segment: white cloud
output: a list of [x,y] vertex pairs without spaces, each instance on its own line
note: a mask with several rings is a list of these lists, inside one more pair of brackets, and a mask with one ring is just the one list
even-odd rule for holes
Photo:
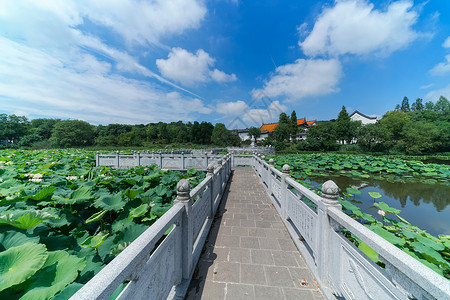
[[201,49],[200,49],[194,54],[182,48],[173,48],[169,54],[167,59],[157,59],[156,64],[162,75],[167,78],[188,86],[192,86],[198,83],[212,81],[223,82],[234,81],[238,80],[235,74],[229,75],[217,69],[211,70],[210,68],[214,66],[215,60],[214,58],[210,57],[208,53]]
[[274,101],[265,109],[258,108],[256,109],[251,109],[245,112],[246,113],[242,116],[243,121],[249,122],[253,122],[254,125],[259,126],[265,123],[277,122],[279,118],[279,113],[287,111],[288,107],[282,104],[278,101]]
[[44,0],[36,1],[17,0],[13,1],[3,1],[1,19],[13,18],[10,13],[22,12],[22,23],[18,29],[25,28],[30,29],[29,36],[37,33],[39,39],[48,34],[52,37],[56,35],[63,37],[62,33],[66,28],[52,26],[54,30],[39,32],[38,27],[33,29],[30,24],[36,22],[40,23],[45,20],[50,26],[54,23],[61,22],[73,28],[84,24],[85,18],[97,25],[112,31],[119,35],[129,44],[138,44],[142,45],[153,44],[159,44],[159,39],[163,36],[182,33],[185,29],[198,27],[206,12],[206,8],[202,1],[194,0],[165,0],[145,1],[131,0],[127,1],[109,0],[84,1],[70,0],[60,1]]
[[272,75],[270,79],[266,81],[262,89],[253,90],[253,95],[256,96],[262,92],[269,97],[285,96],[292,100],[298,100],[307,97],[313,97],[322,96],[339,91],[337,85],[342,75],[342,67],[339,61],[336,59],[325,60],[321,59],[298,59],[294,63],[281,66],[276,69],[276,73]]
[[450,35],[444,42],[442,46],[445,48],[450,48]]
[[249,108],[247,104],[243,101],[239,100],[235,102],[224,102],[218,103],[216,107],[216,111],[222,114],[235,116],[237,115],[241,115]]
[[[21,111],[29,115],[37,115],[67,118],[75,118],[104,123],[142,123],[159,121],[194,120],[199,113],[207,114],[211,112],[195,94],[172,83],[151,71],[140,63],[132,47],[119,49],[108,44],[108,36],[113,32],[117,37],[122,38],[130,45],[138,45],[159,44],[159,38],[172,34],[178,34],[187,29],[197,27],[207,10],[201,2],[192,0],[180,1],[91,1],[84,3],[77,1],[27,1],[0,1],[0,85],[0,102],[3,109],[11,111]],[[190,93],[193,97],[186,97],[174,92],[156,82],[132,79],[135,75],[154,78],[177,89]],[[96,36],[88,20],[92,23],[102,26],[101,32],[110,31],[106,35]]]
[[[448,73],[450,73],[450,54],[449,54],[444,57],[444,62],[439,63],[429,71],[433,75],[444,75]],[[442,46],[445,48],[449,48],[450,50],[450,35],[444,42]]]
[[15,111],[19,110],[31,115],[38,115],[81,119],[105,124],[114,122],[135,124],[162,121],[172,121],[176,120],[191,121],[200,113],[205,114],[213,111],[204,106],[201,100],[189,97],[185,97],[175,92],[167,93],[156,84],[130,79],[110,72],[112,65],[107,62],[99,60],[92,55],[76,51],[72,53],[54,51],[50,54],[42,50],[37,49],[0,37],[0,66],[0,103],[3,110]]
[[303,42],[298,42],[307,56],[314,56],[327,54],[331,56],[336,56],[346,54],[352,54],[361,55],[371,53],[375,53],[386,55],[403,48],[407,46],[420,35],[412,29],[418,18],[418,14],[412,9],[413,3],[408,0],[393,2],[388,6],[386,11],[382,11],[374,9],[374,5],[364,0],[338,0],[334,7],[326,8],[318,18],[311,33],[306,38]]
[[430,101],[436,101],[441,97],[439,96],[443,96],[449,99],[450,99],[450,84],[445,87],[440,89],[439,89],[431,91],[424,96],[424,99]]

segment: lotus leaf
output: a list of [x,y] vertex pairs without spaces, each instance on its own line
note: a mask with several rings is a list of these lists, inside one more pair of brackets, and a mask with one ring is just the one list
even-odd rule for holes
[[407,242],[402,238],[398,237],[394,234],[376,225],[372,225],[370,228],[376,233],[388,241],[393,244],[396,244],[402,246]]
[[33,195],[27,197],[27,199],[33,199],[31,200],[41,201],[51,196],[56,189],[56,187],[52,186],[48,187],[46,187],[39,191],[37,194]]
[[3,246],[4,250],[9,249],[9,248],[19,246],[28,242],[38,243],[39,241],[39,236],[29,237],[23,233],[15,231],[9,231],[0,234],[0,244]]
[[448,264],[443,258],[440,253],[439,253],[432,248],[419,242],[412,242],[410,245],[414,250],[415,251],[419,253],[428,261],[435,264]]
[[7,249],[6,251],[0,253],[0,291],[12,286],[23,282],[29,278],[39,270],[44,264],[48,256],[46,247],[42,244],[38,244],[31,242],[27,242],[27,243]]
[[377,199],[381,197],[381,194],[377,192],[369,192],[369,194],[372,198]]
[[94,206],[99,207],[105,210],[111,210],[118,211],[124,207],[126,203],[127,202],[122,199],[122,195],[118,193],[119,194],[105,195],[104,195],[94,201]]
[[78,291],[82,286],[83,288],[83,284],[77,283],[75,282],[70,284],[52,298],[52,300],[64,300],[68,299]]
[[86,248],[98,248],[105,240],[108,236],[110,234],[98,234],[94,236],[90,236],[81,243],[80,246]]
[[89,223],[98,221],[102,219],[103,217],[107,212],[107,210],[102,210],[102,211],[95,213],[85,221],[87,222],[85,223]]
[[148,210],[149,207],[148,204],[143,204],[133,209],[129,212],[129,218],[131,219],[143,216]]
[[373,249],[363,242],[360,242],[358,246],[359,249],[365,254],[373,261],[376,263],[381,262],[379,259],[378,254],[377,252],[373,250]]
[[362,192],[354,188],[346,188],[347,193],[354,195],[362,194]]
[[84,258],[80,258],[75,255],[71,255],[64,251],[54,251],[48,253],[48,258],[41,271],[40,271],[33,276],[34,281],[32,282],[22,298],[24,300],[28,299],[32,300],[37,299],[49,299],[57,293],[65,288],[69,284],[73,282],[77,277],[79,272],[86,266],[86,262]]
[[386,213],[390,213],[397,214],[401,212],[401,210],[390,207],[389,205],[384,202],[380,202],[378,203],[374,203],[374,207],[375,206],[382,210]]
[[[4,224],[13,226],[20,229],[28,229],[33,227],[47,219],[52,219],[56,217],[47,212],[41,211],[32,211],[28,212],[24,211],[27,213],[19,212],[11,213],[7,215],[0,215],[0,225]],[[14,218],[21,214],[17,219]]]

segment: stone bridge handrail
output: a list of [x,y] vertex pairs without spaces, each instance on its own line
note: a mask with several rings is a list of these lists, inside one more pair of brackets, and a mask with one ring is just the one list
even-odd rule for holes
[[[69,299],[73,300],[96,299],[106,299],[123,283],[129,282],[117,299],[153,299],[182,298],[185,294],[197,263],[220,201],[231,173],[231,155],[226,155],[223,160],[219,158],[217,168],[210,164],[207,170],[207,177],[191,191],[189,182],[183,178],[177,185],[177,197],[172,207],[160,218],[134,241]],[[158,246],[154,249],[165,233],[173,224],[173,228]]]
[[392,276],[397,282],[403,278],[396,278],[396,269],[408,277],[414,283],[428,291],[432,295],[438,299],[444,299],[450,295],[450,290],[445,291],[445,287],[449,285],[448,280],[441,276],[437,273],[425,266],[420,262],[381,237],[377,234],[353,219],[335,207],[330,207],[327,214],[340,225],[351,232],[375,251],[381,256],[383,261],[387,262],[391,265],[386,266],[386,272]]
[[[321,197],[290,178],[290,169],[288,165],[283,166],[283,172],[279,172],[273,165],[273,160],[266,164],[264,156],[254,155],[251,163],[260,179],[293,239],[309,267],[318,280],[324,295],[329,299],[335,299],[341,297],[348,299],[450,299],[450,281],[441,276],[344,213],[338,201],[338,187],[330,180],[323,184]],[[386,265],[384,270],[369,259],[341,233],[344,228],[353,234],[379,254],[379,259]],[[317,206],[315,210],[303,200],[305,196]]]
[[121,153],[118,151],[114,154],[101,154],[97,151],[96,158],[96,166],[109,166],[115,168],[129,168],[143,165],[147,166],[155,164],[158,168],[180,170],[184,170],[192,168],[206,170],[207,166],[212,163],[217,163],[218,160],[224,157],[224,155],[220,155],[207,152],[205,153],[188,153],[180,152],[182,153],[166,152],[145,152]]

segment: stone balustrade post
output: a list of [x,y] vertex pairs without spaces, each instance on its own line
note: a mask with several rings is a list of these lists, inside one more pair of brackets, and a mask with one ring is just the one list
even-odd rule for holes
[[96,156],[96,166],[99,166],[100,164],[100,153],[101,152],[97,151]]
[[163,168],[163,155],[161,151],[159,151],[159,163],[160,163],[159,167],[162,168]]
[[192,268],[193,234],[193,227],[191,215],[192,207],[192,200],[190,196],[190,183],[185,179],[183,179],[178,182],[177,187],[177,196],[174,203],[182,203],[186,209],[183,213],[181,224],[181,249],[182,263],[181,261],[182,269],[182,279],[189,279]]
[[223,175],[223,172],[222,159],[219,159],[217,163],[218,163],[219,172],[218,173],[218,178],[217,176],[216,180],[219,180],[220,184],[219,185],[219,189],[218,194],[221,194],[222,192]]
[[287,204],[288,200],[287,195],[288,190],[287,188],[288,186],[285,179],[290,177],[290,166],[286,164],[284,164],[282,169],[281,192],[281,211],[283,219],[287,219],[288,218],[287,211]]
[[322,282],[327,284],[329,287],[328,277],[329,267],[332,262],[335,251],[331,247],[330,239],[332,231],[334,230],[330,223],[330,220],[328,216],[328,209],[331,207],[335,207],[341,210],[341,205],[339,204],[338,197],[339,187],[331,180],[327,180],[322,186],[322,196],[321,201],[318,205],[317,209],[319,230],[318,231],[318,251],[317,256],[318,274]]
[[141,164],[141,153],[139,152],[135,153],[137,154],[137,165],[135,166],[140,166]]
[[210,192],[210,207],[209,218],[213,218],[214,216],[214,199],[215,201],[214,192],[214,166],[213,164],[209,164],[207,168],[207,172],[206,176],[211,178],[210,182],[208,187]]
[[120,164],[119,151],[116,151],[116,168],[120,168]]
[[186,169],[185,164],[185,158],[184,151],[182,151],[181,154],[181,160],[182,168],[180,169],[184,170]]

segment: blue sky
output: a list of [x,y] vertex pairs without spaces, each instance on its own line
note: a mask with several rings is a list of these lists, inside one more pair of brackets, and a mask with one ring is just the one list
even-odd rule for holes
[[298,117],[321,120],[335,119],[343,104],[351,111],[357,110],[369,115],[381,116],[407,96],[411,102],[420,97],[427,101],[436,101],[441,94],[450,99],[450,0],[412,1],[378,1],[356,0],[324,1],[161,0],[147,1],[91,0],[40,1],[6,0],[0,2],[0,112],[27,116],[31,119],[41,117],[85,120],[93,124],[125,123],[130,124],[144,124],[161,121],[205,121],[225,123],[229,127],[246,127],[276,121],[281,110],[289,113],[295,109]]

